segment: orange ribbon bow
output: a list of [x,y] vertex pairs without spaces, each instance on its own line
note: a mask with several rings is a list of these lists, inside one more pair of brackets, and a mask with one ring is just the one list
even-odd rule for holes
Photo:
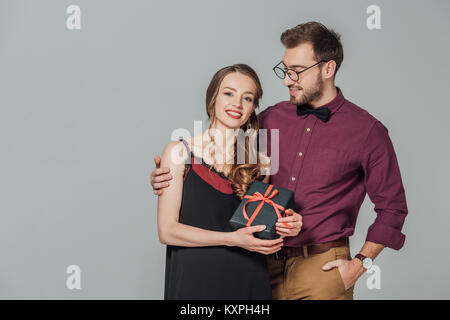
[[[284,207],[276,203],[271,200],[280,192],[276,189],[268,196],[274,185],[270,184],[263,196],[260,192],[256,192],[252,195],[245,195],[244,198],[248,199],[243,207],[243,214],[246,220],[248,220],[246,227],[250,226],[256,217],[259,213],[264,203],[267,203],[273,207],[276,213],[278,218],[281,218],[281,213],[280,215],[279,209],[281,209],[284,216],[285,209]],[[255,202],[256,201],[261,201],[254,211],[251,217],[249,218],[246,212],[246,205],[251,202]],[[286,226],[290,227],[292,226],[283,221]]]

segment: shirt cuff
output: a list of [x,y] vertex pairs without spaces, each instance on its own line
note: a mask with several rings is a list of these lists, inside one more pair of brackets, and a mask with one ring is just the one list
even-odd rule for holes
[[405,236],[400,230],[396,229],[391,226],[383,224],[379,222],[375,222],[369,227],[367,236],[365,241],[369,241],[377,243],[382,244],[395,250],[399,250],[403,247],[405,240]]

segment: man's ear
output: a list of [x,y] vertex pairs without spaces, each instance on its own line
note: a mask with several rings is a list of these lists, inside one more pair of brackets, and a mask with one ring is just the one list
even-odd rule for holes
[[325,79],[328,79],[333,77],[335,73],[336,69],[336,62],[333,60],[331,60],[327,62],[322,70],[323,75]]

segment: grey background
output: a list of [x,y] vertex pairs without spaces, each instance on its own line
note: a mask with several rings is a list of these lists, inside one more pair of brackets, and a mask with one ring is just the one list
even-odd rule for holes
[[[450,223],[448,194],[449,172],[448,80],[450,47],[448,42],[450,2],[446,1],[201,1],[99,1],[75,0],[34,1],[0,0],[0,200],[0,299],[162,299],[165,247],[158,242],[156,223],[156,197],[152,194],[148,176],[153,168],[153,156],[160,153],[175,128],[185,128],[192,132],[194,120],[205,120],[204,94],[212,75],[222,66],[240,62],[250,64],[259,74],[265,91],[261,109],[288,98],[288,93],[270,69],[284,56],[279,36],[285,29],[310,20],[317,20],[341,33],[346,56],[336,81],[348,99],[363,107],[387,126],[396,150],[407,195],[409,211],[403,230],[407,237],[403,250],[385,249],[375,262],[381,269],[381,290],[368,290],[365,283],[369,275],[363,275],[355,287],[355,299],[450,299],[450,285],[448,244]],[[351,239],[351,250],[354,255],[363,244],[367,229],[374,219],[373,206],[367,198],[360,212],[356,233]],[[74,263],[82,269],[82,290],[66,289],[66,268]],[[66,9],[71,3],[81,6],[81,30],[68,31]],[[368,30],[366,9],[371,3],[381,6],[381,30]]]

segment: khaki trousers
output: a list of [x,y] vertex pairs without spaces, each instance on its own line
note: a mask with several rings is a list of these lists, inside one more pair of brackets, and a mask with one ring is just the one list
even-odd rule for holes
[[322,266],[328,262],[338,259],[351,260],[349,246],[344,246],[329,249],[326,253],[315,254],[305,257],[295,257],[278,261],[268,256],[268,267],[271,279],[272,295],[273,299],[280,300],[297,300],[301,299],[310,300],[353,300],[353,292],[354,286],[345,291],[344,284],[337,267],[327,271],[322,271]]

